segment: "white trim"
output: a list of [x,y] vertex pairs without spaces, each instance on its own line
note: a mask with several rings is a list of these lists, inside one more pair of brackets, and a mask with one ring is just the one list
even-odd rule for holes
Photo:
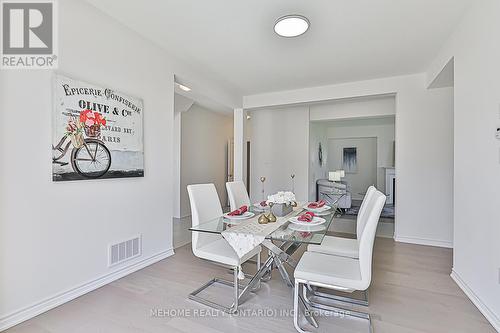
[[85,294],[132,273],[157,262],[166,258],[174,254],[173,249],[168,249],[140,261],[136,262],[104,275],[96,279],[92,280],[43,300],[21,309],[13,312],[1,318],[0,319],[0,332],[34,317]]
[[500,319],[488,306],[484,304],[481,300],[474,292],[465,282],[453,268],[452,270],[451,277],[471,301],[479,310],[485,317],[490,323],[497,332],[500,332]]
[[413,237],[399,236],[395,235],[394,240],[398,242],[414,244],[429,246],[441,247],[448,248],[453,248],[453,243],[450,241],[432,239]]
[[233,133],[234,139],[234,164],[233,177],[234,181],[239,181],[237,180],[245,181],[244,177],[245,145],[245,132],[246,112],[241,108],[235,108],[234,111],[233,121],[234,125]]

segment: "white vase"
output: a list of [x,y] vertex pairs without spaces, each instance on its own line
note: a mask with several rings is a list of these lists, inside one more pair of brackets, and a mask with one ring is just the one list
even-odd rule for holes
[[272,207],[272,211],[275,216],[283,217],[291,213],[293,209],[293,207],[289,204],[279,204],[275,203]]

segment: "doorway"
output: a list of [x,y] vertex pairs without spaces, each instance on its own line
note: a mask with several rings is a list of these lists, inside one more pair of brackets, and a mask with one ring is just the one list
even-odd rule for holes
[[[344,180],[350,185],[351,191],[351,196],[353,200],[362,200],[365,194],[366,189],[371,185],[377,184],[377,137],[364,137],[362,138],[337,138],[328,140],[328,170],[345,170],[345,175]],[[349,155],[349,162],[346,160]]]
[[215,184],[223,210],[227,204],[227,194],[225,184],[232,177],[233,169],[233,114],[232,109],[223,106],[197,93],[193,90],[185,91],[181,90],[176,82],[175,86],[174,103],[174,177],[173,237],[174,249],[191,242],[191,233],[188,229],[191,225],[191,209],[187,189],[187,185],[194,184],[210,183]]

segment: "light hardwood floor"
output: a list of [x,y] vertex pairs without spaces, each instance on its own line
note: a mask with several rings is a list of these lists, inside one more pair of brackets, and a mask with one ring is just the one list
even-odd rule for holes
[[[189,309],[193,311],[209,309],[187,299],[188,294],[215,275],[230,280],[231,276],[226,269],[195,258],[188,245],[177,249],[175,255],[61,306],[8,330],[9,333],[22,332],[52,333],[135,332],[264,332],[295,332],[291,317],[285,315],[274,317],[275,312],[267,311],[265,316],[232,317],[228,316],[215,317],[216,313],[206,311],[195,316],[153,316],[151,309],[164,309],[167,315],[174,315],[173,310]],[[370,306],[367,311],[372,313],[374,332],[414,333],[419,332],[433,333],[458,332],[468,333],[496,332],[467,298],[450,277],[452,250],[438,248],[397,243],[390,239],[378,238],[375,245],[374,260],[374,277],[370,292]],[[272,280],[265,284],[242,305],[240,309],[273,309],[277,311],[292,308],[292,292],[281,281],[279,274],[275,272]],[[318,320],[320,327],[318,332],[367,332],[365,322],[348,318],[319,316]],[[230,303],[230,289],[213,289],[210,295]],[[252,272],[254,265],[246,264],[244,270]]]

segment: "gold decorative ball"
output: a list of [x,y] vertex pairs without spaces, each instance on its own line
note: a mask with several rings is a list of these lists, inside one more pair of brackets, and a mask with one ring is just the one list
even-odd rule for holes
[[265,214],[261,214],[258,219],[258,223],[261,224],[265,224],[269,223],[269,219],[267,218]]
[[272,223],[273,223],[277,221],[277,219],[275,215],[274,215],[271,211],[267,217],[267,218],[271,224]]

